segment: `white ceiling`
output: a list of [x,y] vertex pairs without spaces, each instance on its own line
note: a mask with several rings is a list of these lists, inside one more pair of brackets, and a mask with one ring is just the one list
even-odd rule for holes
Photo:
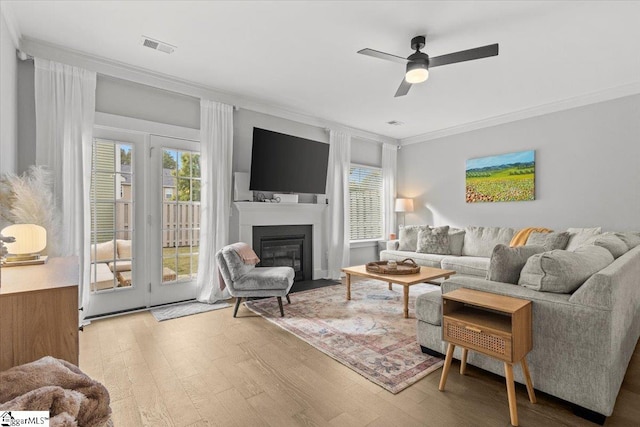
[[[398,139],[416,136],[640,82],[640,1],[535,2],[480,2],[284,1],[280,2],[128,1],[7,1],[21,37],[40,40],[201,84],[225,92]],[[402,56],[410,55],[410,38],[426,33],[428,54],[434,56],[494,43],[500,44],[500,53],[497,57],[433,68],[427,82],[414,86],[406,97],[393,98],[404,73],[403,65],[356,54],[357,50],[367,47]],[[140,46],[142,34],[178,46],[175,53],[168,55]],[[387,125],[390,120],[405,122],[402,126]]]

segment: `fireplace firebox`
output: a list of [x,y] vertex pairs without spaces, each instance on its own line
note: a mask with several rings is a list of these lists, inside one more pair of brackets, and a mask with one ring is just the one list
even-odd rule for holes
[[257,266],[285,266],[292,267],[295,272],[295,281],[312,280],[312,225],[286,225],[284,226],[253,226],[253,249],[257,254],[261,261]]

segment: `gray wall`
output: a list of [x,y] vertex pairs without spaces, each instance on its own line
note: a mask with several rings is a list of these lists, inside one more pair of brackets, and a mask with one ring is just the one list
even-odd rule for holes
[[13,44],[4,15],[0,13],[0,173],[17,171],[17,69],[16,46]]
[[[640,230],[640,94],[613,100],[403,147],[398,154],[398,197],[415,197],[415,212],[406,216],[407,224],[510,226],[514,227],[543,226],[555,228],[602,226],[606,230]],[[467,159],[523,150],[536,150],[536,200],[527,202],[480,203],[465,204],[465,163]]]
[[196,129],[200,129],[200,99],[144,85],[102,75],[98,75],[96,85],[96,111],[150,121]]

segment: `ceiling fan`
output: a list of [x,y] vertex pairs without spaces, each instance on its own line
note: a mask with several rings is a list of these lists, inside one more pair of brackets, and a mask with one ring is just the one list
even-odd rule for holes
[[427,80],[429,73],[429,68],[455,63],[484,58],[498,55],[498,44],[494,44],[452,53],[431,58],[427,54],[420,51],[425,45],[425,36],[416,36],[411,41],[411,48],[416,51],[406,58],[368,48],[363,49],[357,52],[357,53],[377,58],[406,64],[406,73],[395,95],[397,97],[406,95],[413,84],[421,83]]

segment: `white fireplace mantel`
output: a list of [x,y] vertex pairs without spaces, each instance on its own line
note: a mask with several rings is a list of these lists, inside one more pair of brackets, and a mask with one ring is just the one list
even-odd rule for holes
[[326,251],[325,235],[324,230],[327,205],[321,204],[299,203],[276,203],[254,202],[234,202],[234,207],[238,210],[239,240],[252,245],[253,239],[253,226],[294,225],[312,225],[312,238],[313,280],[326,277],[326,270],[322,269]]

